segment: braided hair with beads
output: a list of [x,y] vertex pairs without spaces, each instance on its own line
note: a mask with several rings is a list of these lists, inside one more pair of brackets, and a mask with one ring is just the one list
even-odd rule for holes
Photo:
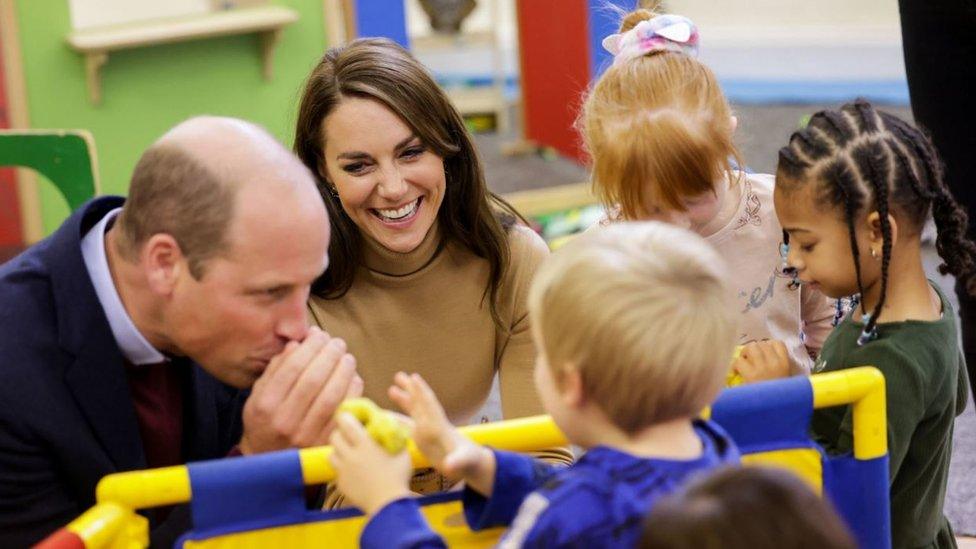
[[892,242],[889,214],[905,220],[911,227],[921,230],[931,210],[937,230],[936,248],[943,262],[939,269],[942,274],[951,274],[962,281],[969,294],[976,295],[976,245],[966,237],[968,219],[965,211],[954,199],[943,181],[943,169],[933,145],[923,132],[893,115],[877,110],[867,101],[860,99],[837,110],[821,111],[812,116],[807,127],[793,134],[788,145],[779,151],[777,185],[789,192],[805,185],[818,184],[815,195],[820,204],[843,209],[850,237],[850,242],[859,292],[863,294],[859,251],[855,234],[856,218],[866,212],[876,211],[879,215],[882,244],[880,297],[872,312],[866,311],[863,301],[864,327],[858,343],[863,344],[876,337],[876,322],[886,299]]

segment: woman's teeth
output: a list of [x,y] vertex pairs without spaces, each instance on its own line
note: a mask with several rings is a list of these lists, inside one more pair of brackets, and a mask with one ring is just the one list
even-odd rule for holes
[[398,209],[376,209],[375,211],[384,219],[393,221],[402,219],[409,216],[415,212],[419,203],[419,197],[418,199],[409,204]]

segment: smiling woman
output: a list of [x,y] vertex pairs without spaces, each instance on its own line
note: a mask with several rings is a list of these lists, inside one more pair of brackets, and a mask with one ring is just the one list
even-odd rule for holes
[[[346,340],[365,382],[364,394],[386,407],[393,407],[386,393],[396,371],[418,372],[428,380],[455,425],[479,420],[475,415],[488,398],[494,376],[499,375],[503,416],[518,417],[542,412],[531,376],[536,351],[532,345],[526,308],[526,293],[534,271],[549,252],[543,240],[521,222],[510,205],[488,191],[480,163],[462,119],[426,69],[401,47],[385,39],[361,39],[327,52],[308,79],[299,111],[295,141],[296,153],[318,178],[332,228],[329,270],[314,284],[308,308],[315,324]],[[429,476],[412,487],[419,492],[446,488],[440,477]],[[558,449],[544,454],[553,460],[570,461],[569,451]]]

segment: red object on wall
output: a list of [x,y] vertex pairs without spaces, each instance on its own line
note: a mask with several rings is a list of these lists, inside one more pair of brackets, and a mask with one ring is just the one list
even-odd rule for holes
[[[0,247],[19,246],[23,245],[23,237],[18,195],[16,184],[16,178],[14,169],[0,167]],[[10,128],[10,120],[8,108],[8,100],[6,94],[6,84],[2,51],[0,51],[0,129]]]
[[573,126],[582,101],[582,95],[591,80],[587,0],[523,0],[517,2],[518,27],[525,131],[525,138],[541,145],[553,147],[564,155],[582,161],[584,156],[578,135]]

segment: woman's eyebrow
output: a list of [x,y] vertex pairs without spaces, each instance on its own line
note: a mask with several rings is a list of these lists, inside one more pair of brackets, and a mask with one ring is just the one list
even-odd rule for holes
[[358,151],[352,151],[350,152],[344,152],[337,155],[336,159],[346,159],[355,160],[366,159],[370,158],[370,155],[364,152]]
[[[372,157],[367,153],[360,151],[348,151],[338,154],[336,157],[337,160],[343,159],[354,160],[368,159]],[[395,146],[394,150],[399,150],[406,147],[418,137],[415,135],[411,134],[410,136],[400,142]]]
[[410,136],[400,142],[396,145],[395,150],[399,150],[404,148],[408,146],[411,142],[417,139],[416,135],[411,134]]

